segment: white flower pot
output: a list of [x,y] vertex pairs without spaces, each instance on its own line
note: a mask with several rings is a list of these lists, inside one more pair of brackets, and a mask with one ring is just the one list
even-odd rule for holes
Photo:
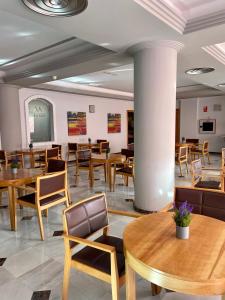
[[17,170],[19,170],[17,168],[13,168],[11,169],[13,174],[17,174]]
[[180,239],[188,239],[189,237],[189,226],[185,227],[176,226],[176,237]]

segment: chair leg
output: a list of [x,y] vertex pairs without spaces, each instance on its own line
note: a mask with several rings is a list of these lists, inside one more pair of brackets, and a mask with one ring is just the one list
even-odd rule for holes
[[116,175],[116,170],[114,170],[113,179],[113,193],[115,191],[115,187]]
[[76,167],[75,170],[75,185],[77,186],[79,183],[79,167]]
[[104,163],[104,170],[105,182],[107,182],[107,174],[106,165]]
[[188,163],[186,162],[187,175],[189,172],[188,167]]
[[208,160],[208,164],[211,164],[209,155],[209,151],[207,154]]
[[44,215],[47,219],[48,215],[48,209],[47,209],[43,211],[43,217]]
[[70,279],[70,259],[65,256],[64,271],[63,287],[62,300],[68,300],[69,281]]
[[111,277],[112,293],[112,300],[119,300],[119,284],[118,273],[116,257],[115,253],[111,254]]
[[2,204],[2,192],[0,192],[0,207]]
[[183,177],[182,170],[181,163],[179,164],[180,172],[180,177]]
[[41,239],[44,240],[44,231],[43,226],[42,213],[40,209],[38,208],[37,207],[37,212],[39,225],[40,231]]
[[161,287],[156,285],[152,283],[151,284],[152,296],[156,296],[157,295],[161,292],[162,288]]
[[125,182],[126,186],[128,186],[128,182],[129,178],[128,176],[125,176]]

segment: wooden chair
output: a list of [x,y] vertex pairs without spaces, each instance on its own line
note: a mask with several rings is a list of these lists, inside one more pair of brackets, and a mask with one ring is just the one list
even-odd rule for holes
[[100,167],[102,167],[104,168],[105,180],[106,182],[106,176],[107,176],[106,172],[106,168],[105,164],[101,163],[93,163],[91,159],[91,149],[83,149],[81,150],[77,150],[76,154],[75,173],[75,183],[77,186],[79,182],[80,170],[86,170],[88,171],[89,179],[89,183],[90,187],[93,187],[94,180],[94,176],[93,169]]
[[59,150],[59,158],[62,159],[62,145],[58,144],[52,144],[52,148],[58,148]]
[[67,157],[67,161],[69,161],[71,155],[75,156],[76,158],[76,152],[78,149],[78,144],[76,143],[68,143]]
[[186,146],[182,146],[178,148],[178,153],[176,153],[176,163],[179,164],[180,172],[180,177],[183,177],[182,168],[182,164],[185,164],[186,166],[186,170],[188,174],[188,147]]
[[191,148],[191,149],[190,153],[191,157],[195,160],[196,155],[199,159],[201,157],[203,158],[203,162],[205,166],[205,159],[206,155],[208,159],[208,164],[210,164],[209,150],[208,147],[208,141],[204,141],[203,144],[199,144],[195,146],[197,147]]
[[105,141],[107,142],[99,142],[101,143],[97,145],[99,146],[97,146],[93,148],[92,147],[92,152],[100,154],[105,153],[108,151],[109,151],[110,147],[109,149],[109,142]]
[[42,211],[45,211],[50,208],[61,203],[65,203],[67,208],[69,205],[68,197],[67,182],[67,172],[65,171],[59,172],[36,177],[36,185],[35,192],[30,194],[25,195],[17,198],[17,202],[19,205],[33,208],[37,210],[38,219],[40,230],[41,239],[44,240],[44,233],[42,217]]
[[[192,186],[197,188],[212,189],[216,189],[220,190],[221,188],[221,175],[209,174],[203,172],[202,164],[201,163],[201,159],[197,159],[199,160],[192,161],[191,164],[192,182]],[[221,171],[217,169],[204,169],[204,171],[208,170],[209,171]]]
[[124,176],[125,180],[126,187],[127,185],[128,187],[128,183],[129,177],[132,177],[134,184],[134,158],[131,157],[127,159],[126,162],[122,163],[124,164],[122,166],[120,162],[119,165],[116,163],[114,164],[114,168],[113,191],[115,191],[115,187],[116,177],[117,174]]
[[[107,210],[106,197],[104,193],[88,198],[65,209],[63,214],[64,232],[65,258],[64,271],[63,291],[62,300],[68,300],[68,295],[70,276],[70,268],[74,268],[79,271],[86,273],[96,278],[108,283],[112,285],[112,300],[119,300],[119,288],[125,283],[125,260],[123,250],[123,241],[117,237],[108,235],[108,228],[109,224],[108,217],[108,212],[133,217],[139,217],[141,214]],[[102,232],[102,235],[94,241],[89,240],[88,238],[97,232]],[[83,249],[73,255],[72,251],[80,245],[85,246]]]
[[11,154],[6,151],[2,150],[0,150],[0,166],[4,169],[8,169],[13,161],[17,161],[19,165],[20,168],[24,168],[24,158],[22,153]]

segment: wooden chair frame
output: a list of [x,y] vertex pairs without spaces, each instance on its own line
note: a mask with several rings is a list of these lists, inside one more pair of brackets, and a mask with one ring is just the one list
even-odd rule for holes
[[[66,203],[66,207],[69,207],[69,202],[67,184],[67,172],[65,169],[65,171],[53,173],[46,175],[38,176],[36,179],[35,200],[35,204],[29,203],[19,198],[16,201],[19,205],[33,208],[37,210],[38,219],[40,230],[41,239],[44,240],[44,233],[42,217],[42,211],[46,211],[46,217],[48,209],[54,206],[62,203]],[[40,182],[43,180],[60,176],[65,174],[64,184],[64,188],[61,189],[49,194],[42,196],[40,196]],[[49,203],[45,205],[40,205],[41,201],[46,198],[53,196],[60,193],[64,193],[64,196],[58,200],[56,200],[53,202]]]
[[114,170],[113,174],[114,172],[113,181],[113,193],[115,190],[115,184],[116,178],[116,174],[120,174],[120,175],[124,176],[125,180],[125,183],[127,187],[128,185],[128,181],[129,177],[132,177],[133,179],[133,184],[134,182],[134,158],[132,157],[130,157],[123,163],[124,167],[128,167],[132,169],[132,173],[131,174],[119,171],[118,168],[117,164],[115,162],[114,165]]
[[222,162],[221,169],[224,170],[225,170],[225,148],[222,148],[222,159],[221,164]]
[[[102,167],[104,168],[105,180],[106,181],[107,172],[106,170],[106,166],[103,162],[102,165],[100,162],[98,166],[96,166],[92,163],[91,154],[92,154],[91,149],[78,149],[76,153],[75,171],[75,185],[78,185],[79,183],[79,179],[80,174],[79,170],[88,170],[89,186],[92,187],[93,187],[94,183],[94,173],[93,171],[95,168]],[[89,166],[84,166],[80,165],[79,158],[79,153],[83,151],[87,151],[90,153]]]
[[[191,166],[192,182],[192,188],[194,188],[196,184],[200,181],[210,177],[211,178],[219,179],[221,181],[221,190],[223,190],[224,189],[223,184],[223,176],[222,172],[220,175],[209,174],[206,174],[202,173],[202,170],[207,171],[222,171],[219,169],[215,169],[211,168],[205,169],[207,168],[201,168],[201,172],[199,174],[195,172],[194,166],[196,163],[200,163],[201,165],[201,159],[199,159],[191,162]],[[215,192],[215,189],[208,189],[210,190],[214,190]],[[216,189],[216,191],[220,190],[220,189]],[[197,187],[198,189],[200,188],[198,187]],[[203,189],[205,189],[204,187]]]
[[24,157],[22,153],[15,154],[11,154],[6,151],[4,151],[4,153],[5,159],[0,161],[0,167],[1,167],[7,170],[10,166],[12,160],[14,159],[18,159],[21,168],[24,168]]
[[[125,274],[119,278],[117,266],[116,250],[115,247],[86,239],[69,235],[68,232],[68,228],[66,220],[66,212],[72,208],[76,206],[96,198],[100,196],[104,196],[105,203],[107,209],[106,195],[103,193],[88,198],[77,203],[71,206],[64,210],[63,214],[64,234],[65,257],[64,272],[63,291],[62,300],[68,300],[68,294],[70,275],[70,269],[73,268],[85,273],[89,274],[89,275],[108,283],[112,284],[112,300],[119,300],[119,289],[125,282]],[[100,271],[85,264],[75,261],[71,259],[72,255],[72,251],[77,245],[75,245],[71,250],[70,245],[70,241],[76,242],[79,245],[86,246],[101,250],[110,254],[111,268],[111,275],[104,272]],[[124,212],[106,209],[108,213],[132,217],[136,218],[141,216],[141,214],[135,213]],[[109,225],[106,226],[93,233],[88,238],[97,232],[103,230],[103,236],[108,234]]]
[[[195,145],[197,146],[193,149],[191,149],[191,153],[190,151],[191,156],[195,161],[195,157],[196,155],[199,159],[202,155],[204,166],[205,164],[205,159],[206,155],[208,159],[208,164],[210,164],[210,160],[208,146],[208,141],[203,141],[203,144],[200,143]],[[194,151],[197,149],[199,151]]]
[[188,169],[188,147],[186,146],[182,146],[178,148],[180,149],[179,150],[178,153],[177,158],[176,160],[179,165],[180,173],[180,177],[183,177],[182,168],[182,164],[185,164],[186,165],[186,169],[187,173],[189,172]]
[[62,145],[58,144],[52,144],[52,148],[58,148],[59,150],[59,155],[58,153],[59,159],[62,159]]
[[[69,161],[70,155],[74,155],[76,158],[76,152],[78,149],[78,144],[76,143],[68,143],[68,144],[67,148],[68,146],[67,153],[67,158],[66,159],[68,163]],[[73,145],[75,149],[75,145],[76,145],[76,150],[74,149],[72,149],[71,150],[70,145]]]

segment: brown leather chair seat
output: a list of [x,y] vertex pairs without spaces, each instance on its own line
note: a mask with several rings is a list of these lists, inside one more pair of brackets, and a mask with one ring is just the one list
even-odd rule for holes
[[[53,202],[62,198],[63,196],[60,194],[55,194],[55,195],[48,197],[40,201],[40,206],[42,206]],[[35,193],[31,193],[33,194],[29,194],[19,197],[19,200],[22,201],[33,204],[35,204]]]
[[212,189],[216,189],[218,190],[220,186],[220,182],[216,181],[199,181],[195,186],[195,187],[202,188]]
[[127,173],[128,174],[132,175],[133,170],[132,169],[131,167],[123,167],[125,168],[118,169],[117,172]]
[[[74,260],[82,263],[106,273],[111,274],[111,269],[110,254],[101,250],[95,249],[91,247],[85,247],[85,248],[81,250],[77,253],[72,256],[72,260]],[[119,276],[121,276],[125,274],[125,259],[123,251],[123,241],[119,238],[112,236],[102,236],[97,239],[94,241],[101,243],[112,246],[114,246],[116,250],[117,262]]]

